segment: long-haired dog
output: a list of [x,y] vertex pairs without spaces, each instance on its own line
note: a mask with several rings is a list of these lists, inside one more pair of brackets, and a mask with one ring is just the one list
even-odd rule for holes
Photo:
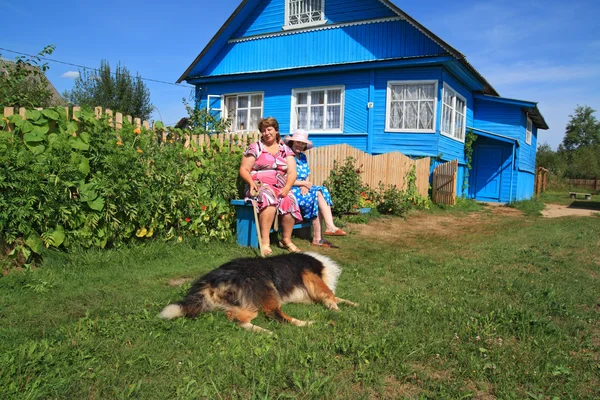
[[322,303],[330,310],[339,311],[338,302],[357,306],[354,302],[335,297],[334,293],[341,268],[330,258],[320,254],[308,252],[275,256],[263,259],[255,258],[241,258],[230,261],[196,280],[183,300],[169,305],[162,310],[160,317],[170,319],[184,316],[192,318],[203,312],[223,310],[229,320],[236,320],[238,325],[249,331],[272,333],[267,330],[251,323],[260,311],[280,322],[287,322],[299,326],[309,325],[313,321],[302,321],[286,315],[281,309],[281,305],[287,303]]

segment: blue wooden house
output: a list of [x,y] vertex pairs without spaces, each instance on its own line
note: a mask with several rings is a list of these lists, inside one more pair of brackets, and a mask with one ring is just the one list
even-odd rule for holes
[[455,49],[387,0],[244,0],[179,79],[195,86],[199,106],[222,118],[230,118],[233,131],[256,130],[258,119],[268,116],[277,117],[282,136],[299,128],[307,129],[316,146],[345,143],[372,154],[398,151],[412,157],[431,156],[442,162],[459,159],[457,191],[461,195],[465,170],[465,135],[470,131],[476,134],[467,197],[488,201],[510,202],[532,197],[534,189],[536,142],[539,129],[549,129],[535,102],[502,98],[485,78]]

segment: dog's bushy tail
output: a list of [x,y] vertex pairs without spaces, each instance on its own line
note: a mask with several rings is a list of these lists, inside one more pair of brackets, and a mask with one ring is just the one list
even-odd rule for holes
[[160,314],[160,317],[164,319],[172,319],[184,316],[185,314],[183,311],[183,307],[179,304],[174,303],[176,304],[170,304],[163,309]]
[[209,303],[203,294],[198,292],[187,296],[183,301],[166,306],[160,313],[160,317],[164,319],[172,319],[182,317],[194,318],[201,312],[211,311],[213,307]]

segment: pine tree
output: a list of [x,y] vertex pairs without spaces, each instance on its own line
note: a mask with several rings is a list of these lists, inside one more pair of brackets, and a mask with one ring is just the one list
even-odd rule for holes
[[70,91],[66,91],[63,95],[69,102],[75,105],[86,105],[92,107],[98,106],[128,115],[149,120],[153,107],[150,101],[150,92],[143,82],[140,76],[132,77],[128,69],[119,63],[113,73],[107,60],[102,60],[99,70],[84,70],[74,82],[74,88]]

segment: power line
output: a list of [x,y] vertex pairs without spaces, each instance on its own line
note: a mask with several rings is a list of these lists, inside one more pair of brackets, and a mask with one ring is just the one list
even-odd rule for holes
[[[95,71],[98,72],[100,71],[98,69],[76,64],[65,62],[44,57],[37,55],[33,55],[15,51],[3,48],[0,48],[0,50],[9,52],[30,57],[35,57],[40,59],[62,64]],[[147,78],[137,76],[142,80],[149,81],[159,83],[172,85],[180,87],[189,88],[193,89],[195,86],[183,85],[179,84],[170,82],[163,81]]]

